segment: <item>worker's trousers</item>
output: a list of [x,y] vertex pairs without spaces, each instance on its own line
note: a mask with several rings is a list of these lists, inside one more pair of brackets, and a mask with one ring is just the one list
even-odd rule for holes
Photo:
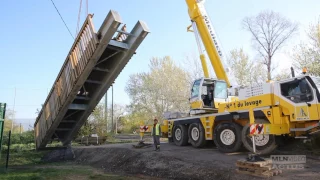
[[160,148],[160,136],[159,135],[157,136],[158,135],[153,135],[153,139],[155,148],[155,150],[159,150]]

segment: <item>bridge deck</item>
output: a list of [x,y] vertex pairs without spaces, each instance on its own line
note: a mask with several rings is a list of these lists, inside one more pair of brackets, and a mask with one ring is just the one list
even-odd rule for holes
[[[65,145],[69,144],[73,138],[89,116],[95,107],[112,84],[130,59],[149,32],[148,28],[144,22],[138,21],[130,33],[127,33],[118,29],[122,23],[119,14],[115,11],[111,10],[106,17],[98,32],[96,32],[92,22],[92,15],[88,15],[67,57],[39,114],[34,125],[35,133],[35,141],[37,149],[44,148],[52,139],[57,138]],[[122,41],[115,40],[125,36],[127,37]],[[119,32],[117,36],[115,34]]]

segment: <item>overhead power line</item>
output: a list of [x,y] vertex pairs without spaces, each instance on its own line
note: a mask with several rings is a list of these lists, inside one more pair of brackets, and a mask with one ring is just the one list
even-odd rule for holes
[[59,11],[55,5],[53,1],[54,0],[51,0],[51,1],[58,13],[66,27],[73,39],[74,39],[74,37],[66,24]]

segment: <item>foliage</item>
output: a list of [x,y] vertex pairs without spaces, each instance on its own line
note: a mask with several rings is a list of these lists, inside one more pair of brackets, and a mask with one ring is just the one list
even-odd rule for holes
[[80,129],[78,133],[78,136],[87,136],[93,134],[98,134],[98,136],[103,136],[106,131],[107,122],[104,116],[104,107],[102,104],[98,104],[88,118],[84,124]]
[[98,134],[99,136],[103,136],[105,131],[106,131],[106,120],[103,113],[104,111],[104,106],[102,104],[98,104],[93,111],[89,117],[88,120],[91,124],[92,129],[91,133]]
[[247,17],[243,19],[243,27],[252,34],[252,39],[257,50],[259,54],[263,57],[264,61],[265,66],[266,64],[268,76],[268,81],[272,79],[271,75],[272,67],[272,58],[277,51],[293,36],[298,29],[298,25],[290,21],[286,18],[282,16],[278,13],[271,11],[262,11],[257,16],[253,17]]
[[93,124],[87,119],[83,125],[80,129],[78,133],[77,137],[87,136],[91,134],[92,134],[93,126]]
[[281,72],[277,74],[274,78],[274,80],[278,81],[289,78],[291,77],[291,73],[286,70],[281,70],[283,71],[279,71]]
[[178,111],[183,112],[188,110],[189,106],[188,101],[190,85],[187,72],[175,65],[172,59],[168,56],[161,58],[154,57],[150,61],[150,73],[139,73],[131,75],[127,84],[126,90],[131,100],[130,108],[132,113],[137,113],[141,115],[141,118],[149,119],[158,118],[161,122],[163,113],[167,111]]
[[[12,128],[12,132],[10,133],[19,133],[20,131],[20,125],[14,122],[13,120],[15,113],[14,111],[10,109],[6,109],[6,111],[4,123],[4,132],[2,133],[7,134]],[[23,127],[21,127],[21,131],[23,131]],[[13,121],[13,125],[12,123]]]
[[[110,132],[115,132],[115,129],[117,125],[117,132],[121,132],[121,130],[123,125],[121,121],[127,112],[127,107],[124,105],[118,104],[114,104],[113,109],[113,114],[111,108],[108,109],[108,129],[110,129]],[[112,124],[112,120],[113,122],[113,127]]]
[[[35,144],[33,143],[29,143],[27,144],[11,144],[10,147],[10,153],[17,153],[24,152],[32,150],[36,149],[35,148]],[[2,146],[2,148],[1,152],[7,152],[8,148],[7,144],[6,144]]]
[[122,132],[127,133],[132,133],[133,131],[137,131],[139,128],[141,120],[142,120],[140,115],[137,113],[132,113],[130,114],[129,114],[123,118],[121,118],[121,126],[122,124],[121,128]]
[[318,22],[310,25],[307,33],[308,35],[308,41],[306,42],[302,42],[298,45],[293,48],[292,58],[294,59],[294,64],[293,62],[294,67],[300,71],[305,67],[306,67],[309,73],[314,75],[316,76],[320,76],[320,20],[319,18]]
[[246,54],[242,48],[239,49],[234,49],[230,51],[230,55],[227,59],[227,61],[236,78],[237,82],[240,86],[246,86],[258,83],[260,83],[266,80],[266,71],[263,71],[263,68],[261,63],[250,60],[250,59],[247,53]]
[[[126,106],[119,104],[114,104],[113,107],[113,114],[112,112],[112,108],[108,108],[107,111],[107,116],[106,118],[104,113],[105,109],[104,104],[98,104],[85,123],[81,128],[78,133],[78,137],[91,135],[92,134],[98,134],[98,136],[106,136],[108,132],[114,132],[114,131],[116,127],[116,122],[117,120],[118,131],[120,132],[124,125],[125,126],[121,117],[124,116],[127,110]],[[113,128],[112,125],[112,118],[113,120]]]
[[[34,143],[34,132],[32,129],[31,131],[27,131],[20,133],[22,134],[18,133],[12,133],[10,139],[10,143],[13,144],[27,144]],[[7,144],[9,138],[9,134],[8,133],[4,133],[3,136],[3,144]]]

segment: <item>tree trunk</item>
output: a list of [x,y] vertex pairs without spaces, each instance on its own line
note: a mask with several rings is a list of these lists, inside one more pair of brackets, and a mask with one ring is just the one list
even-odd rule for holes
[[267,66],[268,74],[267,73],[268,77],[268,81],[272,80],[271,79],[271,58],[273,57],[269,56],[268,57],[268,62]]

